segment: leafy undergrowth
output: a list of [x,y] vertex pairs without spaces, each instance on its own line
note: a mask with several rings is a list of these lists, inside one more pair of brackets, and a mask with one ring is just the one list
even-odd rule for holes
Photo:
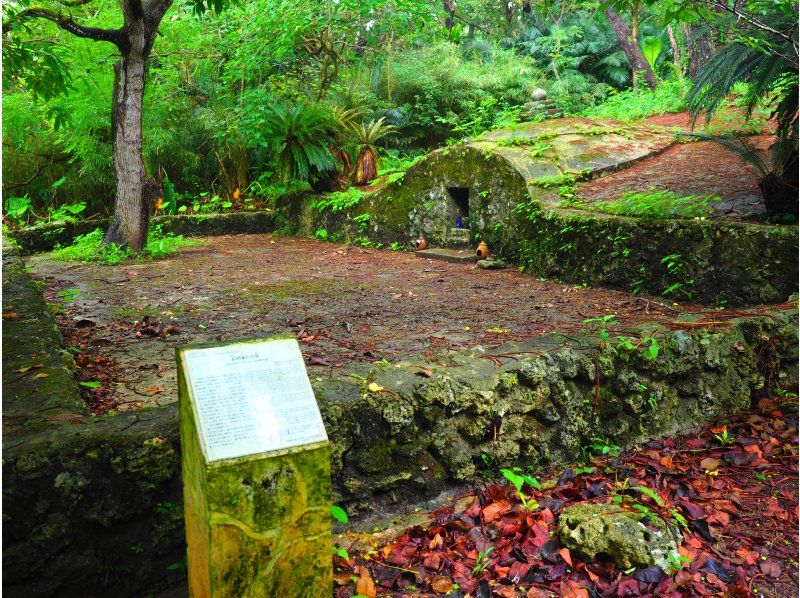
[[[513,488],[490,484],[477,490],[471,507],[457,514],[451,504],[432,512],[429,528],[411,527],[393,543],[345,559],[336,556],[336,598],[353,595],[515,597],[569,596],[574,598],[644,596],[796,596],[798,539],[796,406],[791,413],[778,409],[776,401],[763,399],[757,411],[728,420],[727,425],[648,444],[618,457],[598,458],[582,470],[566,470],[557,481],[538,490],[524,485],[523,502]],[[678,571],[669,576],[657,567],[620,572],[612,563],[584,562],[579,555],[559,546],[556,533],[558,517],[563,508],[583,502],[615,502],[648,514],[673,520],[682,526],[684,542],[674,560]]]
[[566,200],[561,203],[561,207],[573,207],[616,215],[636,217],[646,219],[687,218],[705,218],[710,216],[715,212],[711,204],[720,201],[720,197],[715,195],[679,195],[668,190],[659,189],[645,192],[623,192],[618,199],[602,200],[589,204],[584,203],[580,200]]
[[661,83],[654,91],[648,88],[636,90],[630,89],[612,94],[599,105],[590,107],[585,110],[583,115],[592,118],[608,118],[625,121],[639,120],[650,116],[682,111],[685,107],[685,101],[686,83],[678,80],[672,80]]
[[72,245],[54,250],[49,255],[54,259],[62,261],[73,261],[96,262],[114,265],[130,260],[132,261],[150,258],[157,259],[167,257],[183,246],[198,245],[199,241],[185,238],[181,235],[163,232],[162,227],[158,225],[151,228],[149,232],[146,245],[142,252],[138,254],[127,247],[119,246],[113,243],[103,246],[104,233],[100,228],[84,235],[77,236]]

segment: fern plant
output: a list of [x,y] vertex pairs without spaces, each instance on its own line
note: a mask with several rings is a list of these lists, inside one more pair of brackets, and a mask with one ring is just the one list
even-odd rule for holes
[[371,121],[367,124],[355,124],[350,127],[351,138],[357,145],[357,152],[356,165],[353,174],[353,183],[360,186],[365,185],[377,177],[378,152],[374,144],[382,138],[394,132],[395,126],[384,124],[384,118]]

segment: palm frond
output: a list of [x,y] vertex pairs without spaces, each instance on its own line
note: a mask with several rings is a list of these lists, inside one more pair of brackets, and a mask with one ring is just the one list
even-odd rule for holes
[[[784,137],[789,134],[790,124],[797,120],[797,78],[796,51],[791,41],[779,36],[762,35],[757,44],[750,42],[747,37],[735,38],[723,46],[703,65],[687,97],[687,101],[694,120],[704,111],[708,121],[737,82],[749,83],[749,91],[744,97],[747,116],[766,98],[772,97],[778,99],[778,108],[773,115],[779,127],[779,133]],[[788,11],[779,8],[765,12],[760,19],[778,31],[796,29],[796,8]],[[793,82],[791,86],[782,85],[787,80]]]
[[394,125],[390,125],[384,124],[386,117],[382,117],[377,120],[373,120],[366,124],[362,123],[354,123],[350,128],[351,139],[361,147],[373,147],[378,140],[394,132],[396,128]]

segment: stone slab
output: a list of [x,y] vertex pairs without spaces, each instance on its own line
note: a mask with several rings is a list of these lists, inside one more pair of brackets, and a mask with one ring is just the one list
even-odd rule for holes
[[438,248],[433,248],[415,252],[415,255],[420,258],[434,259],[451,263],[473,263],[478,261],[477,256],[470,250],[462,250]]

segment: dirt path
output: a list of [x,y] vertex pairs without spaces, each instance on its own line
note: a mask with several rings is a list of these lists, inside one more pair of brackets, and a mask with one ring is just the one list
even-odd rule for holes
[[[758,176],[739,157],[716,143],[704,141],[678,144],[658,155],[644,160],[625,169],[580,185],[580,193],[585,201],[592,202],[619,198],[622,193],[667,190],[679,195],[719,195],[721,201],[711,203],[709,207],[714,209],[711,218],[761,221],[766,217],[763,198],[757,186]],[[770,135],[759,135],[749,138],[750,142],[765,153],[775,138]]]
[[[185,248],[169,259],[135,265],[109,266],[53,262],[42,256],[28,260],[34,275],[44,280],[46,300],[63,305],[58,317],[66,343],[75,354],[88,403],[97,412],[165,404],[176,400],[174,349],[177,344],[259,337],[289,332],[299,339],[312,376],[351,371],[353,367],[385,359],[395,362],[418,354],[437,361],[449,351],[487,348],[556,331],[569,335],[581,331],[584,319],[616,313],[619,333],[632,324],[649,321],[670,325],[681,311],[703,312],[704,308],[683,305],[678,308],[658,300],[612,291],[542,281],[514,270],[485,271],[469,265],[419,259],[411,253],[355,248],[311,240],[261,235],[240,235],[208,238],[199,246]],[[737,315],[708,308],[716,321]]]

